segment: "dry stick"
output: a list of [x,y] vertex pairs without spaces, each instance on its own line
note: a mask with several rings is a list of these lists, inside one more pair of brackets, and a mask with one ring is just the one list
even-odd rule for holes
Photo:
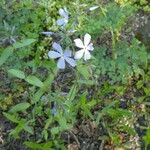
[[101,145],[100,144],[99,150],[103,150],[104,145],[105,141],[106,140],[102,140]]
[[79,149],[80,149],[81,145],[80,147],[80,141],[79,143],[78,139],[75,134],[71,131],[68,132],[73,136],[73,137],[75,140],[77,144]]
[[4,142],[3,137],[2,139],[2,135],[0,135],[0,143],[3,144]]

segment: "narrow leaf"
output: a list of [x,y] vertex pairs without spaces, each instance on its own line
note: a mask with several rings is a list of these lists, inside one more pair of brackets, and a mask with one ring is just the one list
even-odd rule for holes
[[14,46],[14,48],[18,49],[16,48],[21,48],[29,45],[35,42],[37,40],[33,39],[25,39],[20,42],[16,42],[13,46]]
[[24,72],[16,69],[12,69],[8,70],[9,73],[16,77],[20,78],[21,79],[25,79],[25,75]]
[[33,130],[32,127],[31,127],[27,125],[25,125],[23,129],[28,132],[28,133],[33,134]]
[[75,97],[77,92],[78,92],[76,84],[74,84],[71,88],[67,96],[67,98],[71,103],[72,101]]
[[42,87],[43,86],[43,82],[35,76],[33,76],[29,75],[26,79],[27,82],[35,86]]
[[42,148],[40,144],[26,141],[26,142],[23,143],[27,146],[27,147],[35,150],[36,149],[41,149]]
[[13,54],[13,50],[10,46],[9,48],[6,48],[2,53],[0,57],[0,66],[4,64],[9,57]]
[[8,112],[14,113],[17,112],[24,111],[31,106],[30,105],[30,104],[26,102],[22,103],[20,103],[11,108],[12,109]]
[[15,115],[12,115],[8,113],[3,112],[3,115],[9,120],[15,123],[18,123],[19,121]]
[[48,90],[48,87],[51,87],[52,81],[53,83],[54,78],[57,74],[58,70],[55,68],[53,69],[53,73],[49,74],[49,75],[45,81],[44,82],[44,86],[38,90],[35,94],[33,99],[33,103],[34,103],[40,100],[41,96]]

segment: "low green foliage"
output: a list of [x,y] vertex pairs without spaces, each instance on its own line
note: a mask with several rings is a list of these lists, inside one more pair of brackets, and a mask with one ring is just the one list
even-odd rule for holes
[[[9,120],[13,125],[8,137],[18,139],[22,138],[22,133],[26,139],[22,139],[22,144],[28,149],[39,150],[60,149],[65,150],[67,146],[61,135],[65,131],[69,131],[76,125],[84,120],[91,120],[97,129],[101,125],[104,129],[106,138],[99,136],[97,140],[102,139],[108,143],[112,143],[113,147],[117,148],[122,147],[126,149],[130,149],[127,140],[124,144],[121,138],[121,133],[127,134],[128,138],[139,135],[135,127],[141,114],[149,118],[150,76],[149,52],[147,52],[144,43],[140,42],[134,37],[130,37],[129,41],[121,37],[123,31],[130,18],[139,10],[135,4],[140,5],[140,9],[146,10],[148,1],[137,1],[133,4],[126,0],[124,1],[115,0],[104,4],[98,1],[86,0],[78,0],[74,1],[62,0],[48,1],[50,0],[40,0],[36,1],[32,0],[12,1],[1,0],[0,4],[0,53],[0,62],[2,77],[0,83],[3,90],[0,96],[0,111],[5,119]],[[57,67],[56,61],[48,59],[48,51],[55,50],[50,47],[57,41],[62,47],[62,49],[71,49],[73,54],[77,51],[72,40],[79,37],[81,38],[87,33],[91,34],[94,49],[90,49],[93,55],[90,60],[78,60],[75,67],[66,65],[66,69],[60,71]],[[65,18],[67,23],[66,28],[58,25],[58,19],[63,19],[59,15],[60,7],[65,10],[65,6],[70,14]],[[150,134],[148,125],[143,126],[148,130],[141,138],[145,144],[145,148],[150,144],[149,141]],[[43,35],[44,31],[52,31],[52,35]],[[91,11],[89,8],[96,5],[95,9]],[[62,53],[60,57],[67,58]]]
[[96,62],[98,67],[101,71],[99,72],[103,75],[108,75],[110,79],[114,82],[118,81],[122,81],[124,83],[130,82],[134,76],[138,78],[140,76],[144,77],[144,70],[142,69],[147,69],[148,57],[148,55],[144,46],[141,46],[138,40],[134,39],[131,41],[131,45],[127,45],[129,44],[125,41],[120,41],[116,42],[115,49],[115,53],[117,57],[115,60],[112,60],[107,54],[108,50],[104,47],[98,47],[95,52],[95,57],[97,58]]

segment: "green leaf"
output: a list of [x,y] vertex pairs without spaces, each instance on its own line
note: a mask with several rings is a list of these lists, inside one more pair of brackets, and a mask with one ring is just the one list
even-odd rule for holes
[[90,75],[90,71],[88,66],[86,65],[81,65],[83,64],[77,66],[78,73],[79,72],[85,79],[89,79]]
[[59,127],[55,127],[51,129],[52,136],[53,135],[55,135],[59,133],[60,132],[60,128]]
[[14,76],[15,76],[21,79],[25,79],[25,75],[24,72],[16,69],[11,69],[7,71]]
[[150,96],[150,89],[148,88],[143,87],[144,91],[146,95],[146,96]]
[[77,83],[81,84],[90,85],[90,86],[95,84],[94,81],[90,80],[77,80]]
[[38,90],[35,94],[33,99],[33,103],[34,103],[40,100],[41,96],[49,89],[47,88],[52,86],[51,85],[53,82],[54,78],[57,74],[58,70],[57,68],[53,68],[52,72],[49,72],[49,76],[47,78],[44,82],[44,86]]
[[76,84],[74,84],[71,88],[67,96],[67,101],[68,99],[71,103],[73,101],[75,97],[77,92],[78,92]]
[[33,130],[32,127],[31,127],[27,125],[26,124],[23,128],[24,130],[31,134],[33,134]]
[[12,130],[10,130],[12,131],[8,134],[14,137],[15,138],[19,138],[19,133],[23,130],[23,126],[19,124],[18,124],[16,128]]
[[0,66],[4,64],[9,57],[13,54],[13,50],[14,48],[18,49],[16,48],[21,48],[29,45],[36,41],[35,39],[26,39],[24,40],[20,41],[22,42],[17,42],[12,46],[14,47],[9,47],[5,49],[2,53],[0,57]]
[[121,145],[121,141],[119,135],[114,133],[110,133],[110,136],[113,143],[119,147]]
[[48,137],[48,131],[44,129],[42,132],[42,134],[45,140],[47,141]]
[[32,149],[35,150],[41,150],[42,149],[42,145],[37,143],[31,142],[26,141],[26,142],[23,143],[27,146],[27,147]]
[[146,147],[150,144],[150,126],[147,130],[146,135],[143,137]]
[[30,104],[26,102],[22,103],[20,103],[11,108],[12,109],[8,112],[14,113],[17,112],[24,111],[31,106],[30,105]]
[[32,149],[35,150],[50,150],[52,146],[53,145],[51,141],[50,141],[46,143],[38,143],[26,141],[25,143],[24,141],[24,143],[27,147]]
[[43,146],[42,150],[50,150],[53,144],[52,145],[52,141],[45,143]]
[[17,116],[13,115],[12,115],[8,113],[3,112],[3,115],[9,120],[15,123],[19,123],[19,119],[18,121]]
[[33,39],[25,39],[20,42],[16,42],[13,46],[14,46],[14,48],[18,49],[16,48],[21,48],[29,45],[35,42],[37,40]]
[[2,53],[0,57],[0,66],[4,64],[9,57],[13,54],[13,48],[11,47],[9,47],[5,49]]
[[131,116],[132,115],[132,111],[131,113],[130,111],[119,108],[115,109],[111,108],[107,110],[107,114],[113,118],[117,119],[120,118],[124,117],[125,116]]
[[29,75],[26,79],[27,82],[35,86],[42,87],[44,85],[42,81],[35,76],[33,76]]
[[117,102],[117,100],[113,101],[109,104],[109,105],[105,107],[99,112],[96,120],[96,124],[98,125],[100,120],[101,120],[102,116],[106,114],[109,110],[109,109],[113,109],[110,107],[113,107]]

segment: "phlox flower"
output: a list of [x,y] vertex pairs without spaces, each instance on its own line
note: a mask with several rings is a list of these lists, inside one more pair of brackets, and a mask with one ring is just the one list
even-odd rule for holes
[[40,32],[43,34],[47,36],[50,36],[55,34],[55,33],[50,31],[46,31],[44,32]]
[[80,41],[82,40],[80,39],[79,38],[74,40],[75,44],[78,48],[82,48],[80,50],[75,53],[75,57],[73,58],[77,59],[81,59],[83,57],[85,61],[91,58],[91,55],[89,51],[93,51],[94,50],[93,45],[93,43],[90,43],[91,39],[91,37],[87,32],[84,37],[84,42]]
[[69,17],[69,13],[66,8],[62,9],[63,8],[59,9],[59,13],[62,18],[57,20],[57,25],[61,26],[62,27],[66,26],[66,25],[68,22]]
[[59,43],[54,42],[52,46],[55,51],[49,51],[48,54],[49,58],[54,59],[58,59],[57,66],[59,69],[65,69],[65,62],[69,63],[72,67],[75,67],[76,65],[76,63],[74,59],[72,58],[71,57],[71,52],[70,50],[66,50],[63,52],[62,48]]

